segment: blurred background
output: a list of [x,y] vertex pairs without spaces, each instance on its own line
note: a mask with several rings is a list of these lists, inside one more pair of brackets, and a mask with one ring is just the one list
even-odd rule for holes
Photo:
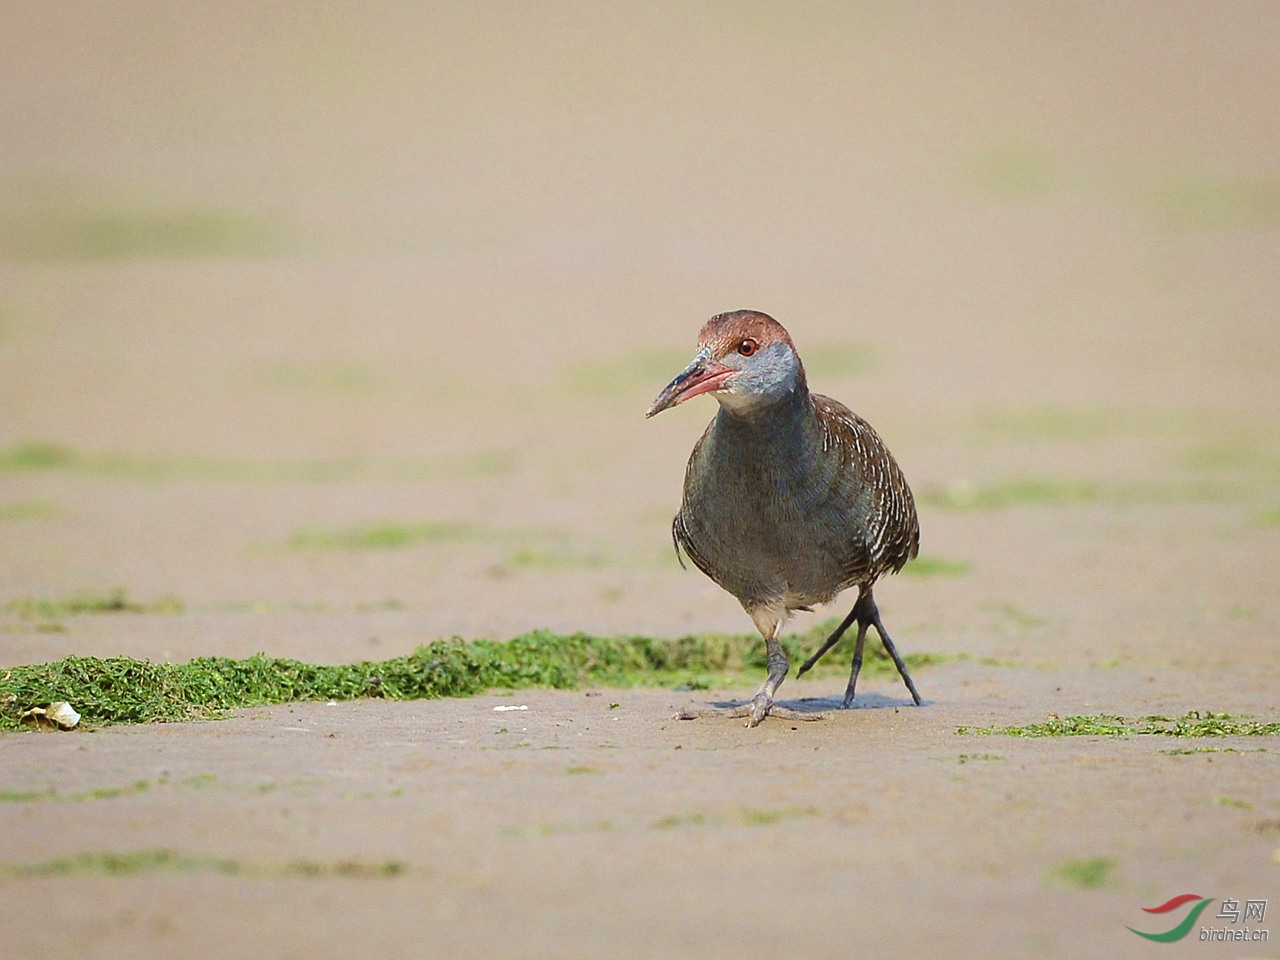
[[688,451],[715,409],[705,400],[646,423],[645,406],[687,360],[707,316],[744,306],[769,312],[790,328],[815,387],[869,418],[896,453],[921,502],[924,558],[879,596],[901,647],[1017,655],[1052,647],[1061,657],[1250,656],[1274,643],[1280,527],[1280,12],[1272,2],[838,3],[224,3],[7,1],[0,12],[0,661],[30,663],[76,652],[176,658],[264,651],[326,661],[388,656],[446,634],[505,637],[535,627],[660,635],[751,628],[735,601],[673,560],[668,531]]

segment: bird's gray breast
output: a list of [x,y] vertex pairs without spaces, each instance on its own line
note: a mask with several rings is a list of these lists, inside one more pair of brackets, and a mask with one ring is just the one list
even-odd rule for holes
[[749,420],[721,411],[702,438],[689,462],[682,505],[676,520],[676,539],[699,567],[747,606],[787,600],[791,606],[825,602],[849,584],[850,557],[866,550],[856,520],[870,509],[869,492],[844,466],[842,458],[824,444],[820,425],[802,407],[789,405],[771,417]]

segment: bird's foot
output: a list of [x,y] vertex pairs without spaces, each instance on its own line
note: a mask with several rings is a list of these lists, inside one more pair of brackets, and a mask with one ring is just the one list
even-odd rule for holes
[[752,727],[759,725],[767,715],[778,719],[809,722],[829,719],[826,713],[799,711],[780,705],[765,695],[759,694],[749,702],[731,707],[683,708],[675,714],[675,719],[686,720],[717,717],[732,718],[747,718],[746,727]]
[[746,726],[750,728],[758,725],[775,705],[772,697],[762,693],[755,696],[747,705],[749,709]]

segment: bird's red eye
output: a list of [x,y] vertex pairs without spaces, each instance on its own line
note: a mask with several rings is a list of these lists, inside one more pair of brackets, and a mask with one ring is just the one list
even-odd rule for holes
[[753,339],[748,338],[743,340],[737,347],[737,352],[744,357],[748,357],[754,354],[758,347],[757,342]]

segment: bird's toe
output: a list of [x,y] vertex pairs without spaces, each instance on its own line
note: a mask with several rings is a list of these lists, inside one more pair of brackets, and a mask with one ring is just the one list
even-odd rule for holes
[[773,705],[773,699],[763,694],[759,694],[750,702],[750,709],[746,726],[751,727],[757,726],[769,712]]

